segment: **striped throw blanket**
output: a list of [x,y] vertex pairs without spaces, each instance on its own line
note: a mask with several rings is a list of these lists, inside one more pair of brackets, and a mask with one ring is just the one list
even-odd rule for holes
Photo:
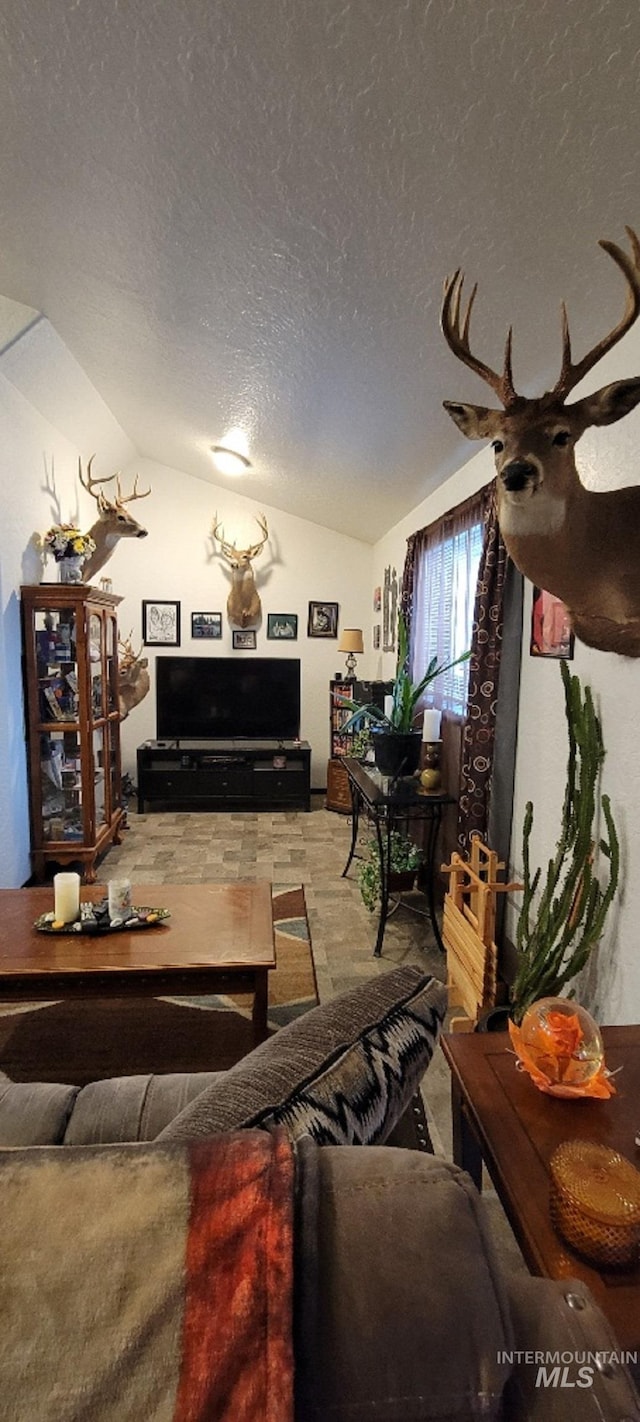
[[0,1151],[0,1192],[3,1204],[0,1238],[0,1275],[3,1279],[0,1338],[0,1391],[3,1422],[153,1422],[290,1422],[293,1416],[292,1277],[293,1154],[284,1134],[248,1131],[179,1146],[143,1145],[90,1148],[39,1148]]

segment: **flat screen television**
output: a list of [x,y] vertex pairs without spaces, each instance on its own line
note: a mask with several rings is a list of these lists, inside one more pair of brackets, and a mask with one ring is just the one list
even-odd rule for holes
[[300,735],[300,660],[287,658],[163,657],[156,658],[157,737],[161,739],[181,740],[234,739],[271,739],[292,740]]

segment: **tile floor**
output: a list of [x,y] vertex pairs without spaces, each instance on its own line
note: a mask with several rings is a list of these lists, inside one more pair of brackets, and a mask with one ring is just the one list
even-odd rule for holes
[[[116,870],[136,882],[154,883],[173,882],[185,883],[267,879],[275,886],[304,885],[320,1001],[325,1001],[366,978],[405,963],[417,963],[445,981],[445,964],[425,915],[426,901],[421,893],[410,894],[388,920],[381,958],[372,957],[378,919],[364,907],[357,884],[357,860],[352,865],[347,879],[341,877],[350,845],[350,819],[324,809],[322,796],[312,795],[312,812],[208,813],[150,813],[140,816],[130,810],[122,844],[111,849],[100,869],[101,877],[111,878]],[[425,1078],[423,1092],[436,1152],[451,1159],[451,1123],[448,1067],[438,1050]],[[517,1247],[492,1189],[485,1194],[503,1248],[517,1267],[523,1267]],[[404,906],[412,901],[417,913]]]

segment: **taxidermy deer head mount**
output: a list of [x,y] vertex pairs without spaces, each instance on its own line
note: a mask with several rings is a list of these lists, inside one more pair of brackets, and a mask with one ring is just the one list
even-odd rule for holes
[[142,645],[137,655],[133,652],[131,631],[128,638],[123,641],[118,638],[118,646],[120,650],[118,669],[118,693],[121,718],[125,719],[131,710],[144,699],[150,688],[150,679],[148,669],[148,658],[141,658]]
[[229,622],[241,628],[251,627],[257,623],[261,615],[261,601],[256,587],[252,561],[261,551],[269,536],[265,514],[261,514],[256,519],[263,535],[259,542],[243,550],[238,549],[224,540],[224,531],[215,516],[212,526],[212,536],[220,545],[221,552],[229,559],[232,574],[232,584],[227,603],[227,610]]
[[[126,496],[122,493],[119,473],[97,479],[92,476],[91,467],[95,455],[88,460],[86,479],[83,475],[81,459],[79,462],[79,477],[81,485],[96,500],[98,508],[98,518],[89,531],[96,545],[95,551],[84,564],[83,579],[88,584],[108,560],[120,539],[133,537],[140,538],[147,536],[147,530],[135,520],[125,505],[137,499],[147,497],[152,491],[137,492],[138,476],[136,476],[132,493]],[[115,478],[117,492],[115,500],[110,501],[101,490],[96,492],[97,486],[109,482]]]
[[441,325],[450,350],[493,389],[504,407],[500,410],[446,401],[445,409],[469,439],[491,439],[495,454],[499,524],[506,547],[515,564],[532,582],[565,601],[576,635],[589,646],[630,656],[640,656],[640,486],[605,492],[589,492],[580,481],[575,462],[575,444],[587,427],[614,423],[632,410],[640,400],[640,377],[614,382],[570,405],[564,404],[569,393],[634,324],[640,311],[640,240],[628,227],[631,255],[611,241],[600,242],[626,277],[627,303],[620,322],[579,361],[573,362],[567,312],[562,303],[562,361],[560,375],[554,389],[534,400],[518,395],[514,387],[511,360],[512,330],[507,336],[502,374],[495,372],[471,352],[469,340],[470,318],[477,287],[473,288],[464,315],[461,309],[464,275],[459,268],[445,283]]

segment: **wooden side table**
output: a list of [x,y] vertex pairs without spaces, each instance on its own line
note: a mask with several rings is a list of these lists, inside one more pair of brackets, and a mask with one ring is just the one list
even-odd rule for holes
[[568,1138],[583,1138],[615,1148],[640,1168],[640,1152],[634,1141],[640,1125],[640,1025],[602,1028],[608,1070],[621,1071],[616,1078],[617,1094],[606,1101],[590,1098],[571,1100],[555,1098],[539,1091],[525,1072],[518,1070],[507,1033],[446,1034],[440,1041],[452,1075],[452,1098],[454,1159],[480,1186],[482,1161],[486,1165],[531,1272],[548,1278],[582,1278],[613,1325],[622,1348],[640,1349],[640,1266],[630,1271],[600,1270],[584,1261],[557,1234],[550,1220],[548,1162],[557,1145]]

